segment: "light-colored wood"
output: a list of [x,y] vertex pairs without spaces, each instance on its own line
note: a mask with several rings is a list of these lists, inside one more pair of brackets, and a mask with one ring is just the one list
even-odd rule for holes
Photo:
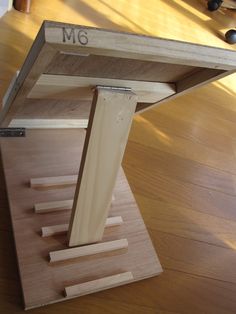
[[23,127],[29,129],[40,129],[44,128],[48,129],[52,129],[73,128],[87,128],[88,123],[88,119],[12,119],[9,125],[9,127]]
[[100,254],[105,253],[109,253],[114,251],[118,251],[124,249],[128,249],[128,243],[127,239],[121,239],[117,240],[111,241],[81,246],[82,247],[77,247],[61,250],[49,252],[49,256],[50,262],[51,263],[73,259],[87,256],[91,256]]
[[[154,276],[161,272],[161,267],[153,248],[138,208],[123,172],[119,172],[114,192],[115,200],[110,209],[109,215],[114,217],[121,215],[123,219],[123,224],[116,228],[106,228],[102,240],[104,242],[127,238],[129,245],[128,253],[111,256],[100,256],[99,261],[95,258],[82,258],[78,262],[71,260],[62,265],[48,265],[48,252],[68,248],[66,235],[42,238],[40,232],[42,226],[63,224],[69,222],[70,216],[70,211],[62,211],[38,216],[32,210],[35,200],[39,202],[62,199],[71,199],[75,191],[74,185],[65,189],[45,190],[41,191],[29,188],[27,182],[31,177],[48,176],[54,176],[65,173],[78,173],[79,160],[74,157],[80,155],[84,140],[84,131],[80,129],[75,130],[51,130],[48,134],[48,130],[28,130],[26,138],[1,139],[2,154],[9,198],[11,199],[10,207],[19,266],[19,270],[23,291],[25,305],[27,309],[64,300],[63,293],[65,285],[71,286],[76,283],[99,278],[127,270],[132,272],[135,281]],[[37,142],[37,153],[31,150]],[[64,154],[61,154],[61,147],[63,147]],[[73,145],[76,141],[77,146]]]
[[[54,201],[49,202],[37,203],[34,205],[34,209],[36,214],[39,214],[52,212],[66,210],[70,210],[72,207],[73,203],[73,199],[70,200]],[[64,187],[64,184],[63,185]]]
[[[34,204],[34,209],[36,214],[39,214],[52,212],[64,210],[71,210],[73,205],[73,199],[69,200],[64,200],[47,202],[43,202]],[[60,181],[59,183],[58,180],[56,185],[53,185],[54,188],[58,188],[65,187],[68,185],[64,185],[64,181]],[[112,202],[114,202],[115,198],[114,194],[113,196],[112,194]],[[73,182],[75,183],[69,184],[70,185],[76,185],[77,181]],[[43,182],[44,190],[45,188],[45,183],[46,181]],[[52,184],[51,186],[50,184],[50,188],[52,188]],[[61,183],[62,185],[58,184]],[[76,176],[77,178],[79,177],[77,176]],[[52,183],[52,181],[49,182]]]
[[[41,229],[42,237],[47,237],[56,235],[68,232],[69,224],[61,224],[59,225],[55,225],[42,227]],[[105,227],[112,227],[121,225],[123,222],[123,220],[121,216],[117,216],[115,217],[108,217],[106,221]]]
[[173,84],[154,82],[137,81],[116,79],[107,78],[91,77],[67,76],[42,74],[27,96],[29,98],[65,99],[86,100],[92,100],[94,88],[98,85],[129,88],[137,95],[137,101],[139,102],[154,103],[175,93],[175,84]]
[[114,275],[106,277],[79,284],[71,286],[65,287],[65,294],[67,298],[70,298],[84,295],[97,292],[103,290],[107,289],[112,288],[120,284],[128,283],[132,281],[133,277],[132,272],[124,272],[126,273],[121,273]]
[[[165,271],[161,276],[101,293],[97,296],[93,295],[58,304],[39,310],[41,312],[64,314],[69,309],[70,314],[84,313],[95,314],[111,313],[116,314],[130,314],[185,313],[197,314],[207,312],[217,314],[236,314],[236,285],[231,283],[230,275],[235,275],[235,251],[232,247],[235,243],[235,198],[208,188],[202,188],[181,183],[179,179],[174,180],[171,173],[166,173],[165,167],[157,179],[144,167],[155,150],[165,150],[168,146],[174,162],[177,157],[182,157],[185,164],[184,173],[192,174],[192,178],[207,178],[203,171],[198,175],[194,162],[190,167],[187,160],[193,160],[200,165],[208,165],[214,158],[224,169],[226,174],[230,172],[230,166],[234,161],[235,117],[235,75],[227,78],[172,101],[148,113],[141,115],[146,119],[136,121],[132,128],[132,134],[138,138],[144,131],[153,142],[153,148],[146,151],[140,173],[138,178],[135,167],[126,167],[126,172],[152,238],[156,237],[155,247],[162,261]],[[235,12],[228,10],[220,10],[212,13],[206,10],[206,1],[190,0],[161,1],[151,0],[128,1],[130,0],[112,1],[112,7],[108,1],[41,0],[32,2],[32,13],[27,16],[13,9],[0,19],[0,98],[4,94],[15,71],[20,68],[41,24],[44,19],[64,21],[123,31],[128,31],[230,49],[235,51],[236,45],[228,45],[224,39],[224,33],[235,26]],[[15,249],[3,174],[1,170],[1,193],[0,246],[3,253],[0,259],[1,279],[0,308],[3,313],[22,314],[22,294],[18,280],[19,276],[15,260]],[[208,263],[208,267],[202,267],[201,277],[196,273],[197,267],[182,271],[176,270],[174,258],[189,265],[192,256],[196,257],[195,263],[200,260]],[[176,240],[184,237],[190,239],[180,252],[172,244],[173,238],[165,238],[165,245],[160,245],[163,239],[157,229],[166,233],[174,231]],[[209,241],[215,250],[209,258],[209,246],[203,252],[203,247],[195,244]],[[46,101],[32,100],[34,112],[44,105]],[[219,260],[227,261],[227,267],[216,269],[214,263]],[[137,152],[129,149],[125,155],[137,159]],[[97,278],[91,277],[68,283],[70,285]],[[178,204],[179,208],[166,210],[166,204]],[[196,218],[203,212],[211,214],[201,219]],[[140,138],[140,147],[146,144],[146,138]],[[162,170],[158,165],[160,158],[165,159],[165,152],[157,161],[156,168]],[[54,175],[64,174],[59,167]],[[57,214],[58,220],[50,223],[64,223]],[[147,127],[147,120],[153,124],[155,128]],[[108,275],[127,270],[123,269],[108,273]],[[145,203],[139,196],[145,194],[146,198]],[[50,101],[59,108],[61,103]],[[48,113],[57,114],[49,107]],[[39,201],[39,195],[34,195],[35,200]],[[50,175],[40,173],[35,176]],[[160,202],[152,204],[152,199]],[[175,257],[169,255],[176,251]],[[232,255],[226,255],[231,249]],[[223,280],[218,280],[221,273]],[[210,279],[208,272],[212,270]],[[127,165],[126,157],[123,164]],[[24,182],[29,181],[29,175]],[[141,178],[141,183],[136,182]]]
[[69,246],[81,245],[100,241],[102,238],[106,220],[111,201],[116,178],[123,156],[137,102],[137,96],[130,91],[122,90],[124,91],[101,88],[97,88],[92,106],[88,129],[86,136],[74,200],[68,235],[69,241]]
[[34,178],[30,179],[30,187],[32,188],[36,188],[61,187],[65,186],[74,185],[77,183],[78,177],[77,175],[70,175],[66,176],[48,177],[38,178]]
[[4,106],[0,114],[0,124],[3,126],[8,126],[13,117],[19,109],[23,104],[28,92],[33,86],[37,80],[43,70],[48,66],[55,55],[57,51],[49,45],[45,44],[44,31],[42,26],[26,59],[22,68],[12,86],[11,90],[4,101]]
[[[173,41],[147,36],[110,31],[77,25],[53,22],[47,22],[43,24],[32,48],[13,86],[0,117],[1,126],[8,126],[12,119],[18,119],[17,114],[21,115],[21,119],[27,118],[22,113],[29,94],[38,97],[59,98],[61,105],[64,97],[72,100],[84,94],[86,99],[88,95],[88,89],[56,85],[49,91],[49,87],[44,85],[34,87],[41,75],[67,75],[89,77],[95,82],[98,77],[105,83],[108,77],[114,85],[119,80],[123,81],[127,80],[136,82],[130,83],[140,97],[141,107],[137,105],[137,111],[147,110],[149,107],[146,103],[154,105],[176,96],[174,83],[177,87],[180,80],[179,89],[181,94],[208,82],[221,78],[235,72],[236,64],[236,59],[234,51],[220,49],[177,41]],[[39,119],[42,113],[40,108],[34,112],[33,118]],[[72,116],[69,109],[65,103],[63,109],[64,115]],[[51,101],[48,108],[54,107],[53,111],[58,112]],[[151,86],[156,88],[154,93],[151,87],[151,93],[147,94]],[[53,112],[47,114],[54,118]],[[158,92],[160,86],[163,91]],[[142,85],[147,85],[144,90]],[[163,92],[166,88],[168,92]],[[190,87],[188,78],[190,78]],[[89,90],[89,99],[91,95]]]
[[[55,22],[45,22],[45,35],[46,41],[56,48],[64,52],[91,53],[99,55],[137,59],[149,61],[154,61],[178,64],[189,65],[226,70],[233,70],[236,66],[236,59],[235,54],[231,51],[226,51],[215,48],[173,41],[145,36],[136,35],[132,34],[118,33],[78,25],[62,24]],[[214,60],[212,57],[214,53]]]

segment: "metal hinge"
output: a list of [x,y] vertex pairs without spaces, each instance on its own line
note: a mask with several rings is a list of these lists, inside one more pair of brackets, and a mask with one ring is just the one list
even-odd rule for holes
[[25,137],[25,128],[0,128],[0,137]]

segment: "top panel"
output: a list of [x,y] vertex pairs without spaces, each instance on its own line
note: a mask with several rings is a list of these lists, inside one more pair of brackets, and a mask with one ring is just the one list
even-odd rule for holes
[[[58,23],[46,21],[42,26],[35,40],[19,74],[9,89],[4,100],[4,108],[0,115],[1,126],[8,126],[10,122],[15,126],[27,126],[26,119],[39,119],[43,117],[58,126],[57,119],[87,119],[89,114],[90,106],[93,95],[93,90],[96,85],[104,85],[114,87],[129,87],[138,95],[137,111],[139,112],[165,100],[176,96],[203,84],[220,78],[234,72],[236,68],[236,52],[234,51],[139,35],[127,33],[123,33],[71,24]],[[77,102],[83,110],[71,111],[71,102]],[[39,105],[42,98],[42,111]],[[56,101],[59,106],[54,106]]]

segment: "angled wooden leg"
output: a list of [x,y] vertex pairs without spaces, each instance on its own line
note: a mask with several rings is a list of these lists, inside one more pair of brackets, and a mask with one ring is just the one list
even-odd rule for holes
[[129,90],[125,89],[116,89],[104,87],[98,87],[95,91],[83,153],[74,200],[68,234],[69,236],[69,246],[73,246],[93,243],[101,240],[102,238],[114,187],[118,171],[120,167],[137,102],[137,96]]

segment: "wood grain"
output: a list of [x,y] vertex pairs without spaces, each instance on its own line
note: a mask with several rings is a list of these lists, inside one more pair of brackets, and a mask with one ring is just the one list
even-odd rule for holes
[[[57,0],[51,1],[32,1],[31,14],[27,17],[14,9],[0,19],[0,97],[2,98],[16,70],[20,68],[44,19],[48,19],[121,31],[127,31],[229,49],[235,52],[235,45],[228,45],[224,39],[224,33],[235,25],[235,12],[231,10],[222,10],[212,13],[206,10],[206,2],[195,0],[158,1],[150,0],[131,1],[127,0],[112,2],[112,7],[108,1],[63,1]],[[145,221],[152,230],[152,239],[156,229],[191,239],[181,252],[186,258],[187,263],[191,258],[191,254],[201,255],[202,246],[194,246],[194,252],[190,249],[196,241],[208,242],[215,246],[222,245],[232,250],[235,245],[235,197],[182,182],[169,176],[154,179],[149,172],[144,169],[139,177],[135,168],[128,166],[126,172]],[[166,268],[167,256],[163,260],[164,271],[161,276],[79,298],[44,308],[34,310],[34,314],[49,313],[81,313],[98,314],[103,313],[124,314],[190,314],[208,313],[213,314],[236,314],[236,285],[225,280],[206,278],[204,271],[201,276],[191,273]],[[233,121],[235,113],[235,74],[199,89],[148,112],[148,120],[156,126],[156,130],[167,134],[171,141],[170,147],[177,141],[182,143],[172,156],[181,156],[182,150],[184,159],[201,160],[201,164],[209,166],[210,161],[217,159],[221,169],[229,173],[234,162],[236,127]],[[1,215],[0,224],[0,249],[1,253],[0,264],[0,307],[3,313],[23,313],[21,289],[20,285],[3,173],[0,168]],[[63,112],[65,104],[62,100],[34,100],[26,99],[24,106],[18,112],[19,117],[25,118],[37,113],[40,118],[57,117],[61,119],[66,118]],[[71,118],[83,118],[88,106],[84,105],[79,114],[80,104],[68,100],[67,107]],[[236,264],[232,255],[224,262],[226,266],[222,271],[222,277],[229,277]],[[70,174],[68,165],[63,174],[61,163],[56,169],[47,168],[45,176]],[[161,246],[162,256],[173,255],[174,246],[169,243],[174,238],[170,238],[165,241],[169,245]],[[163,136],[157,136],[150,132],[148,138],[152,137],[156,148],[164,151]],[[50,224],[62,224],[66,216],[61,211],[60,215],[50,214]],[[132,133],[142,134],[145,125],[144,121],[134,122]],[[38,192],[32,196],[37,203],[45,201],[45,190],[42,194]],[[61,190],[56,200],[72,198],[73,188],[68,196]],[[46,192],[48,201],[55,200],[51,190]],[[222,251],[217,251],[215,260],[222,256]],[[146,154],[144,162],[148,163],[150,155]],[[159,251],[159,244],[155,240],[155,249]],[[139,142],[145,145],[147,136]],[[77,158],[73,163],[74,167],[80,162]],[[15,213],[21,219],[25,214]],[[178,260],[184,257],[176,252]],[[133,154],[131,150],[127,150],[126,155]],[[45,224],[43,220],[37,231]],[[33,206],[32,202],[26,211]],[[62,138],[67,137],[60,132]],[[209,265],[215,261],[209,260]],[[192,170],[193,178],[196,173]],[[228,240],[222,242],[220,238]],[[37,173],[37,177],[43,174]],[[63,71],[67,70],[59,67]],[[77,156],[77,152],[72,153]]]
[[94,244],[86,245],[79,247],[70,248],[62,250],[53,251],[49,252],[49,256],[50,262],[51,263],[77,258],[88,256],[98,255],[102,253],[109,253],[114,251],[118,251],[124,249],[128,249],[128,243],[127,239],[121,239],[117,240],[98,243]]
[[97,292],[102,290],[111,288],[115,286],[120,283],[128,283],[132,281],[133,280],[133,276],[131,272],[124,272],[126,273],[122,273],[102,278],[88,282],[75,285],[69,287],[65,287],[65,293],[67,298],[85,295],[91,293],[91,291],[93,292]]
[[137,102],[137,96],[133,93],[129,91],[123,91],[101,88],[98,87],[95,94],[90,116],[88,129],[86,136],[74,200],[68,234],[69,242],[69,246],[79,245],[92,243],[100,241],[103,235],[106,220],[112,199],[112,195],[118,171],[121,164]]
[[[63,291],[65,287],[131,270],[135,281],[159,274],[162,270],[159,262],[150,240],[144,224],[123,172],[119,171],[114,191],[115,199],[110,209],[109,215],[113,217],[121,215],[124,223],[118,227],[106,228],[101,242],[113,241],[125,238],[129,244],[129,250],[124,254],[104,256],[99,256],[99,263],[97,258],[67,262],[57,265],[49,266],[48,259],[48,252],[68,249],[67,235],[55,235],[51,237],[41,237],[40,233],[42,226],[69,223],[70,211],[63,211],[41,215],[36,215],[32,209],[36,199],[47,201],[59,199],[63,196],[69,200],[75,193],[75,186],[62,189],[44,190],[31,189],[27,183],[28,178],[49,175],[54,176],[59,173],[78,173],[79,165],[79,159],[75,160],[74,156],[81,155],[85,132],[81,130],[52,130],[48,135],[46,130],[30,130],[20,143],[15,137],[9,141],[5,138],[1,141],[4,169],[7,180],[8,193],[11,194],[11,212],[22,286],[23,290],[25,305],[27,309],[64,300]],[[21,166],[18,172],[14,167],[18,165],[21,159]],[[68,154],[61,154],[61,145]],[[36,153],[32,148],[37,142]],[[75,147],[75,142],[79,144]],[[57,138],[60,133],[60,139]]]
[[[68,232],[69,224],[58,224],[60,225],[56,225],[46,226],[41,228],[42,236],[43,237],[47,237],[56,235]],[[114,217],[108,217],[106,220],[105,228],[106,227],[112,227],[121,225],[123,222],[123,220],[121,216],[118,216]]]
[[64,99],[77,100],[91,100],[92,102],[95,87],[99,85],[118,87],[129,88],[137,95],[137,101],[139,102],[154,103],[175,93],[175,84],[162,83],[158,82],[137,81],[106,78],[96,77],[91,77],[56,75],[50,75],[42,74],[34,86],[28,94],[28,98]]

